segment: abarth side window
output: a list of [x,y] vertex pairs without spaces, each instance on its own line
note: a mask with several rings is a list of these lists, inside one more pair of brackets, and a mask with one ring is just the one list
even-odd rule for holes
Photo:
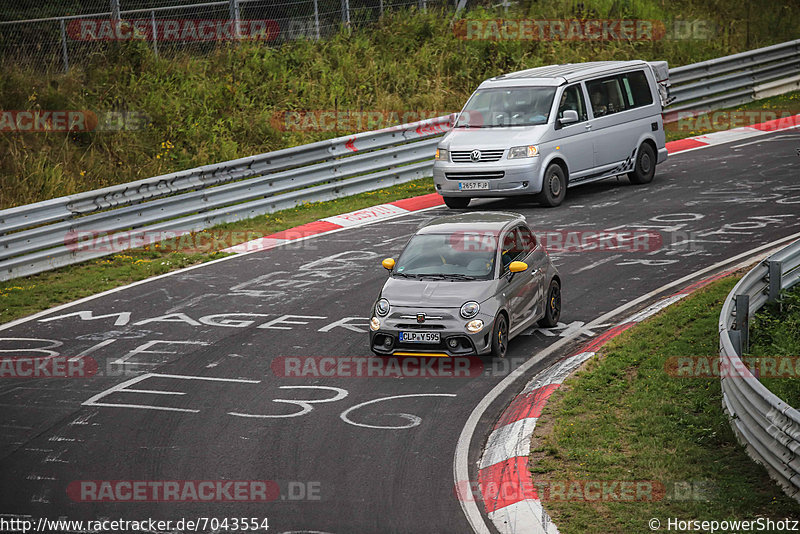
[[511,263],[519,260],[527,254],[521,241],[519,230],[520,227],[516,227],[504,235],[501,245],[501,264],[503,273],[507,272]]
[[577,112],[579,118],[579,122],[586,121],[588,118],[587,110],[583,93],[579,84],[574,84],[566,88],[562,94],[560,101],[558,112],[558,117],[559,119],[563,118],[563,112],[567,110],[573,110]]
[[519,241],[523,250],[523,257],[526,257],[536,248],[537,244],[536,238],[530,228],[525,225],[519,227],[518,231],[519,233]]

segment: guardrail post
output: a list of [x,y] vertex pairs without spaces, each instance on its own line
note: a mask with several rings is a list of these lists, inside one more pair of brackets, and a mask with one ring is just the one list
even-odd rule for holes
[[69,67],[68,52],[64,19],[60,19],[60,29],[62,44],[62,54],[64,66],[64,71],[68,73]]
[[769,272],[768,302],[775,302],[779,296],[782,288],[781,286],[782,280],[782,262],[771,260],[767,261]]
[[739,354],[741,355],[749,350],[749,295],[745,294],[735,296],[735,311],[736,317],[735,326],[735,330],[739,332],[740,338],[740,350]]

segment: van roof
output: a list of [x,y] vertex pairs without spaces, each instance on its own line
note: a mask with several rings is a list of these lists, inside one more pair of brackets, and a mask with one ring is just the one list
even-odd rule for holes
[[481,87],[517,85],[521,82],[526,84],[547,85],[559,85],[580,80],[598,75],[612,74],[632,68],[646,66],[647,62],[640,60],[630,61],[603,61],[579,63],[573,63],[545,66],[504,74],[489,79],[481,83]]

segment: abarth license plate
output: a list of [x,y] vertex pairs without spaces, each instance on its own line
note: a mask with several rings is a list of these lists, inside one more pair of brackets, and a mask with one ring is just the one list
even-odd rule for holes
[[474,190],[489,190],[489,181],[471,181],[469,182],[459,182],[459,190],[465,191]]
[[440,342],[440,332],[399,332],[399,339],[401,342],[412,343],[421,343],[434,344]]

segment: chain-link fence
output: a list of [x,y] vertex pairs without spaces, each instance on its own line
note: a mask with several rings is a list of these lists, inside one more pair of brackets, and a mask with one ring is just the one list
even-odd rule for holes
[[79,63],[93,56],[104,56],[119,43],[129,43],[133,46],[148,46],[157,54],[166,54],[176,50],[208,51],[219,45],[243,41],[254,41],[277,44],[296,39],[323,39],[346,27],[355,27],[375,22],[387,11],[402,9],[455,9],[459,0],[228,0],[204,2],[197,0],[63,0],[37,5],[23,1],[15,8],[4,9],[0,16],[0,54],[5,61],[30,64],[45,69],[68,69],[71,64]]

